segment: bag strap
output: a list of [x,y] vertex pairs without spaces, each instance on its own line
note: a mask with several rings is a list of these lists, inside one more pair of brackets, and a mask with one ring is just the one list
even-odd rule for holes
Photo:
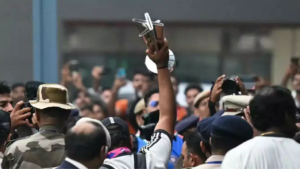
[[146,158],[145,154],[139,153],[134,153],[134,168],[142,168],[146,169],[147,167],[146,162]]

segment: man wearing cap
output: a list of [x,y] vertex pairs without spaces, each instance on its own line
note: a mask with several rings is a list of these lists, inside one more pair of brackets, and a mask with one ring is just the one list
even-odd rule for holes
[[98,168],[102,165],[104,160],[106,157],[107,151],[110,145],[110,138],[109,134],[107,130],[99,120],[88,118],[82,118],[77,122],[75,126],[70,129],[67,133],[65,137],[66,152],[67,156],[64,162],[56,169],[79,169]]
[[211,135],[210,139],[211,149],[212,155],[206,160],[205,164],[200,165],[196,167],[194,168],[196,169],[220,169],[224,157],[227,152],[232,149],[244,142],[251,139],[253,135],[253,131],[252,128],[246,121],[239,117],[235,116],[223,116],[217,118],[212,122],[211,129]]
[[[47,168],[59,166],[63,161],[65,157],[65,149],[64,136],[62,132],[64,125],[70,114],[70,112],[73,107],[69,102],[68,97],[68,92],[66,88],[60,85],[54,84],[44,84],[39,86],[37,94],[37,100],[30,101],[31,106],[35,109],[36,113],[36,117],[37,123],[39,127],[39,132],[26,138],[18,140],[8,147],[5,153],[4,158],[2,164],[2,168]],[[22,101],[16,105],[17,108],[13,111],[18,111],[22,104]]]
[[222,99],[224,105],[224,109],[225,111],[222,116],[230,115],[237,116],[243,116],[244,114],[243,109],[247,108],[248,104],[249,106],[250,101],[252,98],[252,96],[242,95],[227,95],[229,96],[224,96]]
[[208,104],[210,93],[210,91],[204,91],[200,93],[199,93],[194,100],[193,104],[194,108],[194,113],[195,115],[200,117],[202,119],[210,116],[209,110],[208,108]]

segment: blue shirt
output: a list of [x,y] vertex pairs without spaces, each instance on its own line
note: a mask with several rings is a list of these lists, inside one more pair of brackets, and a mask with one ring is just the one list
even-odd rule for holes
[[[174,135],[175,139],[174,137],[172,144],[172,149],[170,158],[168,164],[168,169],[174,169],[178,159],[179,159],[180,155],[181,155],[181,151],[183,143],[183,139],[182,136],[181,136],[177,134]],[[138,147],[138,153],[139,151],[143,146],[147,145],[147,142],[139,137],[137,135]]]

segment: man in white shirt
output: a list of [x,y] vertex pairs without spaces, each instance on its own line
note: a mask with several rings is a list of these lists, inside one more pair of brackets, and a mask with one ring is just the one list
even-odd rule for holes
[[172,148],[172,137],[174,134],[174,129],[176,118],[176,108],[174,92],[172,86],[170,78],[170,73],[168,69],[168,61],[169,57],[167,41],[165,39],[163,47],[157,52],[152,51],[148,48],[147,53],[151,60],[156,63],[158,71],[158,75],[159,97],[160,97],[159,104],[159,120],[156,126],[153,134],[150,141],[146,146],[141,149],[140,153],[134,153],[131,155],[118,156],[114,158],[104,160],[104,164],[101,168],[127,169],[140,168],[154,169],[155,168],[166,168],[170,157],[170,153]]
[[227,153],[222,164],[222,169],[260,169],[265,168],[288,169],[299,168],[300,164],[300,144],[296,143],[292,138],[295,134],[297,130],[295,123],[296,123],[296,118],[295,114],[296,110],[296,106],[290,91],[286,88],[274,86],[264,88],[258,92],[250,102],[250,111],[251,121],[254,128],[261,132],[261,135],[254,138],[244,143]]
[[66,154],[67,156],[65,160],[57,169],[79,169],[98,168],[102,165],[104,160],[106,156],[107,151],[110,146],[110,136],[107,130],[100,121],[94,119],[88,118],[83,118],[78,121],[74,127],[69,130],[65,137]]

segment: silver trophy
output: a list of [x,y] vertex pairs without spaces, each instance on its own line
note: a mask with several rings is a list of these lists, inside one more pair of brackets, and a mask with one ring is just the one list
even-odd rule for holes
[[[153,21],[152,21],[148,13],[145,13],[145,19],[147,20],[137,19],[132,19],[140,33],[139,36],[143,38],[143,40],[147,47],[153,51],[160,51],[158,50],[162,47],[164,40],[164,24],[159,21],[161,20]],[[145,60],[145,64],[149,71],[154,72],[152,73],[157,73],[157,68],[155,63],[150,59],[148,55],[147,55]],[[169,48],[169,57],[168,68],[170,72],[174,70],[173,69],[175,65],[175,57],[172,51]]]

